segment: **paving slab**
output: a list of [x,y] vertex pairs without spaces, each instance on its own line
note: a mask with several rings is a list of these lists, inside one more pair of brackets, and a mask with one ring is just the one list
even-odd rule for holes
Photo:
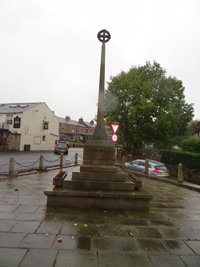
[[56,259],[58,252],[57,250],[49,249],[29,249],[28,252],[23,259],[20,265],[20,267],[53,267],[56,260]]
[[5,247],[11,247],[11,248],[15,247],[19,247],[20,242],[23,240],[26,234],[24,233],[12,233],[4,232],[0,232],[0,248]]
[[[3,267],[18,267],[23,258],[27,252],[28,251],[27,249],[23,249],[5,248],[0,248],[0,266]],[[28,264],[27,266],[29,266]]]
[[144,186],[154,197],[149,211],[113,211],[108,209],[102,210],[90,210],[63,208],[50,208],[46,206],[46,198],[43,191],[52,189],[52,179],[59,171],[55,170],[50,172],[1,180],[0,192],[0,266],[15,266],[22,267],[31,266],[58,267],[67,266],[96,267],[107,266],[112,267],[131,266],[144,267],[177,266],[200,267],[200,192],[193,191],[170,184],[146,178],[141,178]]
[[12,227],[11,232],[20,233],[18,232],[25,233],[34,233],[38,228],[40,224],[40,222],[38,221],[16,221],[14,227]]
[[17,222],[18,221],[12,220],[4,220],[0,219],[0,232],[9,232],[14,226]]
[[142,251],[143,253],[154,254],[163,254],[167,253],[167,251],[161,240],[147,239],[137,239],[137,244],[139,248],[138,251]]
[[98,251],[98,250],[117,251],[137,251],[137,247],[134,238],[130,237],[118,237],[115,236],[111,237],[94,237],[92,241],[92,249]]
[[68,266],[73,267],[99,267],[97,259],[97,254],[94,252],[76,251],[64,251],[60,250],[55,264],[55,267],[64,267]]
[[19,247],[26,248],[51,248],[56,237],[55,235],[51,235],[48,233],[44,234],[27,234],[24,239],[20,242]]
[[34,212],[35,212],[38,207],[37,205],[20,205],[13,211],[17,213],[22,213],[23,212],[24,213],[29,212],[27,213]]
[[62,223],[59,222],[45,221],[44,222],[43,221],[37,230],[36,233],[42,233],[46,234],[44,233],[55,234],[59,234],[62,226]]
[[165,246],[169,253],[170,253],[178,255],[194,255],[194,253],[192,249],[190,249],[190,248],[186,243],[186,242],[178,240],[165,240],[164,243]]
[[136,234],[138,238],[143,239],[141,238],[148,239],[146,238],[150,239],[148,238],[157,239],[161,239],[162,237],[161,232],[160,234],[159,229],[154,228],[156,227],[142,226],[136,226],[135,229]]
[[200,256],[190,256],[184,255],[182,256],[181,257],[181,258],[186,265],[188,267],[199,267],[200,265]]
[[200,242],[198,241],[192,240],[194,241],[186,241],[186,244],[198,255],[200,255]]
[[167,254],[168,255],[150,255],[150,259],[153,265],[153,266],[164,267],[169,267],[173,266],[178,267],[185,267],[185,265],[183,261],[179,256],[175,255],[171,255]]
[[57,249],[59,249],[74,250],[76,248],[77,242],[77,238],[76,236],[62,235],[57,235],[55,241],[54,239],[53,247]]
[[166,226],[161,226],[159,227],[159,231],[165,240],[166,239],[177,239],[186,240],[187,238],[187,236],[184,230],[178,227],[172,226],[168,226],[164,225]]
[[117,252],[109,253],[111,252],[100,251],[98,254],[98,259],[99,267],[106,267],[110,266],[115,267],[123,266],[130,267],[136,266],[137,267],[152,267],[152,265],[150,261],[148,256],[145,254],[139,254],[127,252]]

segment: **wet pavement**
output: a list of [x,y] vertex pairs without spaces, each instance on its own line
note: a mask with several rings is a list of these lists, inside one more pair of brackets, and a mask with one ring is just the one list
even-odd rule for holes
[[[142,267],[178,266],[200,267],[200,193],[192,190],[154,180],[143,178],[143,187],[155,196],[148,211],[126,211],[90,210],[46,208],[46,197],[42,191],[52,189],[52,180],[59,170],[55,170],[44,173],[39,173],[0,180],[0,267],[30,267],[35,266],[40,267],[60,267],[64,266],[75,267],[127,267],[131,266]],[[72,172],[72,167],[67,170]]]

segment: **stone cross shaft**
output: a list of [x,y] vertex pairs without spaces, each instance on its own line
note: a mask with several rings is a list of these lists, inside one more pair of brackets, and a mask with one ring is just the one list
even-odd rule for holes
[[102,44],[101,53],[100,73],[99,86],[98,106],[97,115],[97,124],[94,131],[93,135],[93,139],[106,140],[108,139],[108,136],[105,128],[104,119],[104,99],[105,79],[105,43],[109,41],[111,37],[110,33],[106,30],[101,30],[97,35],[97,37]]

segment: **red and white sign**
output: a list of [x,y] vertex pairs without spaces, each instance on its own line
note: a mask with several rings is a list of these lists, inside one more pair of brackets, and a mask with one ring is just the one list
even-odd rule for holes
[[118,135],[117,134],[113,134],[112,136],[112,140],[113,142],[117,142],[118,140]]
[[119,127],[119,124],[112,124],[111,127],[112,125],[112,129],[114,133],[115,135]]

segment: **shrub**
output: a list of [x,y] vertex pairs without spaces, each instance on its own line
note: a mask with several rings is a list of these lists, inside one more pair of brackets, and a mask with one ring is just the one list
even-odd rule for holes
[[161,161],[165,163],[166,164],[173,164],[173,165],[177,164],[182,163],[184,167],[192,169],[198,171],[200,170],[200,153],[194,153],[182,151],[172,150],[162,150],[160,151],[161,155]]
[[183,151],[193,152],[200,153],[200,139],[195,138],[193,137],[189,137],[191,138],[184,139],[182,142],[182,143],[181,147]]

